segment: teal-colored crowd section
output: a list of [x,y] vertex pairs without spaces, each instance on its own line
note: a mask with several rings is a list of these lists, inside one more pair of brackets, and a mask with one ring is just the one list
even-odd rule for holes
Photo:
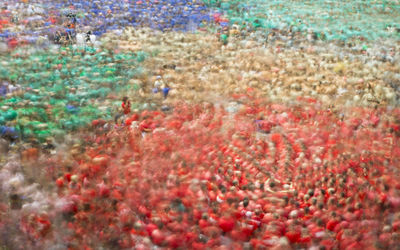
[[37,51],[31,54],[27,54],[22,51],[17,50],[10,54],[1,55],[0,59],[3,63],[0,69],[0,77],[4,83],[13,87],[14,91],[7,93],[0,98],[0,124],[3,134],[10,133],[14,136],[26,138],[35,137],[42,141],[52,135],[74,130],[86,126],[94,119],[110,119],[112,115],[112,105],[107,107],[103,105],[104,100],[111,94],[116,95],[130,89],[140,87],[126,83],[141,72],[140,63],[148,56],[143,52],[132,53],[116,53],[112,51],[98,50],[91,48],[76,50],[69,48],[62,48],[58,52],[42,51]]
[[354,38],[359,38],[367,40],[375,40],[381,38],[393,38],[398,39],[400,36],[400,3],[397,1],[372,1],[368,0],[338,1],[317,0],[309,1],[278,0],[266,1],[254,0],[240,1],[236,0],[232,1],[213,1],[204,1],[219,12],[225,14],[229,19],[231,24],[235,23],[240,24],[249,24],[269,30],[275,29],[305,32],[311,31],[324,36],[328,40],[344,40]]

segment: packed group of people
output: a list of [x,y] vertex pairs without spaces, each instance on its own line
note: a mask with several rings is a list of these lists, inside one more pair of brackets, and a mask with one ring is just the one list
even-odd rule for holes
[[46,1],[31,0],[27,1],[8,1],[0,4],[0,50],[28,44],[47,46],[52,42],[72,44],[76,39],[77,34],[85,35],[88,41],[93,41],[92,36],[99,36],[111,30],[122,30],[126,27],[149,27],[161,31],[195,32],[199,29],[205,30],[216,24],[212,29],[219,27],[226,27],[233,24],[246,29],[256,29],[261,28],[264,36],[273,35],[278,31],[287,31],[294,36],[298,33],[320,40],[339,40],[343,42],[354,39],[367,40],[376,40],[381,38],[398,39],[400,34],[399,19],[397,14],[399,7],[396,2],[380,1],[354,1],[339,4],[322,0],[309,2],[305,1],[292,2],[279,0],[264,2],[250,0],[246,1],[167,0],[153,1],[86,1]]
[[[226,45],[219,39],[218,34],[183,34],[155,32],[151,30],[141,30],[127,29],[121,36],[111,33],[105,35],[106,39],[112,41],[120,37],[118,47],[127,50],[143,50],[150,54],[157,52],[157,57],[151,58],[144,62],[145,66],[156,71],[162,69],[163,79],[170,83],[171,94],[181,99],[187,100],[198,99],[210,93],[226,94],[243,93],[249,86],[263,92],[265,96],[275,101],[289,102],[299,96],[311,96],[320,100],[328,105],[332,104],[372,106],[381,104],[386,105],[397,105],[397,98],[399,91],[399,75],[400,47],[398,43],[380,42],[366,46],[355,44],[350,48],[342,47],[338,44],[319,41],[312,43],[300,37],[295,39],[296,44],[291,45],[284,33],[276,33],[274,37],[275,41],[266,40],[256,31],[243,31],[245,35],[235,35],[235,30],[232,26],[227,32],[228,36]],[[169,64],[174,64],[173,68],[165,66]]]
[[14,51],[10,54],[4,54],[0,56],[4,63],[0,71],[2,82],[0,86],[1,93],[0,104],[2,111],[0,115],[1,136],[5,136],[9,131],[13,131],[12,136],[17,137],[22,141],[33,139],[43,142],[51,136],[66,134],[62,131],[75,130],[90,124],[92,120],[99,118],[107,119],[113,116],[115,106],[119,105],[117,95],[121,92],[140,87],[136,84],[127,84],[131,78],[140,74],[140,63],[148,56],[140,52],[113,53],[107,49],[67,48],[61,51],[42,51],[38,50],[26,51],[22,49]]
[[[190,249],[222,248],[231,249],[299,248],[352,249],[393,249],[399,245],[400,205],[400,185],[398,175],[400,147],[398,140],[400,133],[399,110],[355,108],[344,111],[320,108],[316,100],[301,100],[302,104],[291,106],[266,102],[250,89],[247,95],[234,96],[232,100],[242,103],[234,113],[226,106],[207,103],[193,105],[185,103],[176,104],[171,112],[154,111],[132,112],[125,106],[126,114],[123,124],[115,128],[105,129],[105,121],[94,121],[92,131],[79,142],[49,158],[38,159],[42,168],[42,178],[52,183],[54,193],[47,195],[53,199],[43,197],[23,185],[26,180],[19,174],[14,174],[12,164],[3,168],[0,174],[4,191],[9,194],[9,200],[24,200],[16,209],[21,209],[18,226],[24,234],[23,242],[31,248],[57,246],[61,249],[95,249],[101,247],[109,249],[149,249],[155,247]],[[5,235],[11,223],[4,216],[1,231]],[[18,241],[10,245],[19,248]],[[35,195],[43,198],[39,202]]]
[[[330,1],[201,1],[197,0],[105,1],[47,1],[25,0],[0,4],[0,249],[295,249],[397,249],[400,244],[400,146],[399,73],[400,54],[399,31],[396,25],[398,5],[384,1],[350,1],[339,5]],[[366,15],[376,18],[376,23],[367,26]]]
[[210,22],[212,18],[211,10],[206,7],[202,1],[182,0],[138,1],[90,1],[86,0],[80,1],[45,1],[32,0],[28,1],[8,1],[0,4],[0,48],[4,50],[6,46],[13,48],[29,44],[43,47],[55,42],[59,44],[69,44],[74,43],[77,34],[85,34],[89,40],[93,40],[92,36],[99,36],[110,30],[121,30],[128,26],[139,27],[150,27],[156,29],[168,31],[194,31]]

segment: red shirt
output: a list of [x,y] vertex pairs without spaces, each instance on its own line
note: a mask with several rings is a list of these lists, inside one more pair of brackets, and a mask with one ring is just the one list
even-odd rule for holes
[[130,102],[127,103],[127,104],[124,102],[122,102],[121,107],[123,108],[124,112],[125,115],[130,113],[131,112],[130,108],[131,108]]

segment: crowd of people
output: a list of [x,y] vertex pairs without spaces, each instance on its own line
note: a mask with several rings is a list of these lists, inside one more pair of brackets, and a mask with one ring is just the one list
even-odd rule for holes
[[14,0],[0,3],[0,49],[4,50],[8,47],[12,48],[28,44],[33,44],[41,47],[47,46],[53,42],[62,44],[66,43],[71,44],[76,40],[77,34],[85,36],[88,41],[111,30],[122,30],[126,27],[149,27],[153,29],[165,31],[193,32],[210,29],[214,30],[218,27],[226,27],[233,24],[242,29],[262,29],[265,36],[272,35],[283,30],[295,36],[300,33],[311,38],[323,40],[339,40],[343,42],[354,39],[363,41],[384,38],[397,40],[400,34],[399,19],[397,14],[400,10],[396,1],[364,1],[356,0],[346,3],[336,4],[325,0],[292,2],[280,0],[262,2],[250,0],[244,1],[169,0],[145,1],[90,1],[86,0],[78,1],[52,1],[34,0],[20,1]]
[[353,108],[345,111],[321,108],[316,100],[301,100],[302,104],[291,106],[267,102],[250,88],[247,95],[234,96],[233,100],[242,103],[235,113],[226,106],[207,103],[193,105],[185,103],[176,104],[173,111],[157,111],[129,112],[128,101],[124,98],[124,121],[115,128],[107,128],[105,121],[94,120],[91,133],[84,133],[82,140],[50,157],[38,157],[36,165],[42,168],[38,178],[49,184],[53,193],[41,194],[35,185],[26,186],[24,177],[17,171],[18,166],[10,161],[0,172],[3,192],[9,195],[11,212],[20,209],[19,222],[8,221],[16,217],[2,217],[1,234],[4,238],[17,231],[9,229],[13,226],[25,234],[15,242],[7,241],[14,249],[20,248],[19,241],[30,248],[57,246],[61,249],[95,249],[101,247],[109,249],[148,249],[156,247],[201,249],[222,247],[228,249],[300,248],[349,249],[394,249],[399,245],[400,205],[399,161],[400,110]]
[[[157,57],[148,59],[145,63],[145,67],[152,68],[155,73],[162,68],[163,81],[169,82],[171,89],[171,94],[182,100],[200,99],[209,93],[232,94],[236,92],[243,93],[247,87],[253,87],[272,100],[287,102],[292,100],[299,96],[309,96],[321,100],[328,105],[332,104],[374,106],[379,104],[388,105],[398,105],[399,81],[400,44],[383,41],[368,45],[356,44],[349,48],[333,42],[316,41],[312,42],[301,36],[293,38],[294,44],[284,32],[275,34],[272,40],[265,40],[257,30],[251,31],[241,31],[244,35],[236,34],[236,29],[232,27],[220,34],[228,34],[225,46],[217,34],[183,34],[155,32],[151,30],[140,30],[128,29],[121,35],[110,33],[104,36],[111,41],[120,37],[119,47],[128,50],[143,50],[150,54],[157,50]],[[170,62],[174,67],[166,67]]]
[[92,40],[91,36],[99,36],[110,30],[121,30],[128,26],[139,27],[146,27],[166,31],[193,31],[204,26],[212,21],[212,14],[202,1],[182,0],[138,1],[90,1],[86,0],[78,1],[54,1],[31,0],[27,1],[9,1],[0,3],[0,40],[3,50],[5,44],[12,48],[29,44],[43,47],[55,42],[59,44],[72,44],[76,39],[77,34],[86,35],[88,40]]
[[[47,1],[26,0],[0,2],[0,249],[314,249],[397,249],[400,244],[400,112],[399,105],[400,83],[400,51],[397,4],[384,1],[349,1],[340,5],[327,1],[208,1],[190,0],[102,1]],[[368,21],[367,15],[376,19],[374,23]]]

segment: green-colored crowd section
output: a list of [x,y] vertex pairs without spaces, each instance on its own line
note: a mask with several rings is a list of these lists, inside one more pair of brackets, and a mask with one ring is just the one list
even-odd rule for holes
[[[143,70],[139,65],[148,56],[143,52],[133,53],[115,53],[114,51],[98,50],[91,48],[82,49],[62,48],[56,51],[36,51],[31,53],[17,50],[0,57],[2,64],[0,68],[0,79],[16,86],[14,91],[0,98],[0,125],[3,133],[7,133],[7,129],[20,138],[25,139],[33,137],[43,141],[50,136],[61,135],[69,131],[75,130],[88,125],[94,119],[110,119],[113,115],[112,105],[104,105],[104,101],[111,95],[116,96],[120,93],[139,86],[128,84],[129,80],[140,74]],[[115,98],[110,99],[119,102]]]
[[304,32],[312,31],[327,40],[345,40],[353,38],[359,38],[369,40],[375,40],[381,38],[400,38],[400,1],[383,1],[361,0],[343,1],[313,0],[311,1],[277,0],[266,1],[262,0],[236,0],[228,1],[204,0],[205,3],[227,16],[231,24],[235,23],[246,25],[250,23],[255,27],[259,27],[264,28],[268,31],[273,29],[297,31]]

